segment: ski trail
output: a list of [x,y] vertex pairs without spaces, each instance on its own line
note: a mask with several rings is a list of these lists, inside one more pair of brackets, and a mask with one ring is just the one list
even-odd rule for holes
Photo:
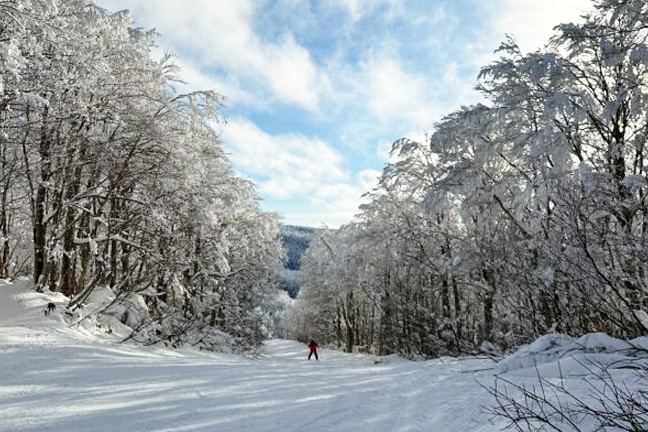
[[[323,349],[319,361],[306,360],[308,351],[305,345],[293,341],[273,340],[266,342],[265,353],[257,359],[229,355],[114,344],[81,337],[60,326],[50,317],[43,317],[37,305],[32,311],[34,327],[28,327],[26,319],[7,319],[0,323],[0,432],[81,431],[123,432],[134,431],[150,432],[329,431],[352,432],[407,431],[480,432],[501,430],[487,422],[479,407],[489,403],[489,397],[475,379],[489,376],[487,361],[442,359],[423,362],[412,362],[391,358],[375,365],[376,357]],[[0,300],[9,301],[9,292],[2,292]]]

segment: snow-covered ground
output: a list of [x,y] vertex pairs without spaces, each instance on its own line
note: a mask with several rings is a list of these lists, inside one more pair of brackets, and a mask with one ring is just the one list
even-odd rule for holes
[[[490,423],[481,406],[492,404],[491,396],[478,382],[487,383],[504,367],[483,359],[443,359],[421,362],[411,362],[392,357],[380,359],[370,356],[323,350],[320,361],[307,361],[305,345],[285,340],[269,340],[261,357],[251,358],[186,350],[172,350],[115,343],[112,336],[66,324],[57,313],[45,317],[42,309],[53,296],[31,292],[23,285],[0,284],[0,431],[50,431],[63,432],[86,431],[155,431],[159,432],[228,431],[404,431],[479,432],[500,430],[502,426]],[[522,373],[528,365],[521,360],[527,353],[522,353],[505,364],[514,380],[530,379],[535,375]]]

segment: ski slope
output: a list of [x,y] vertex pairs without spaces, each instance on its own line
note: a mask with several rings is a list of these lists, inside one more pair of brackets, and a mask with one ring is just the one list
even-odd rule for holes
[[[263,354],[255,358],[202,352],[188,349],[173,350],[116,343],[114,335],[109,335],[90,324],[71,326],[64,321],[58,310],[49,316],[43,315],[43,308],[49,301],[66,302],[60,294],[39,294],[28,289],[27,285],[0,283],[0,432],[82,432],[92,431],[113,432],[340,431],[366,432],[395,431],[483,432],[501,430],[504,425],[492,423],[482,408],[493,404],[492,398],[480,384],[491,385],[496,373],[505,373],[505,378],[533,386],[539,372],[550,379],[565,379],[577,394],[586,395],[587,361],[603,361],[620,365],[614,373],[629,386],[636,385],[636,377],[622,366],[630,358],[620,354],[626,343],[601,335],[589,335],[577,340],[561,335],[548,335],[523,348],[498,365],[489,360],[444,358],[430,361],[410,362],[394,357],[382,358],[323,349],[319,361],[306,361],[308,351],[305,345],[293,341],[273,340],[267,342]],[[648,347],[648,337],[635,341]]]
[[[361,358],[325,351],[321,362],[304,360],[304,347],[292,342],[276,340],[269,343],[267,357],[259,360],[248,360],[155,350],[143,352],[137,349],[65,344],[54,347],[41,347],[23,352],[19,347],[8,353],[10,370],[16,371],[12,378],[4,378],[0,400],[0,430],[37,431],[44,430],[77,431],[99,430],[104,431],[342,431],[495,430],[486,426],[470,427],[470,419],[479,417],[478,402],[485,402],[481,389],[471,379],[474,373],[462,374],[465,365],[454,363],[376,365]],[[27,366],[25,353],[34,359]]]
[[431,431],[497,430],[482,424],[471,425],[471,420],[480,419],[479,404],[487,401],[485,393],[474,380],[482,373],[471,371],[488,365],[478,361],[441,360],[423,363],[403,362],[376,366],[371,358],[324,350],[319,362],[305,360],[305,345],[283,340],[273,340],[267,343],[265,355],[259,359],[244,359],[240,357],[109,345],[63,339],[49,341],[42,335],[21,329],[3,328],[0,334],[0,358],[4,371],[0,380],[0,431],[157,431],[161,432],[198,431]]
[[483,420],[479,405],[488,402],[488,396],[475,380],[492,372],[482,370],[493,366],[489,361],[445,359],[425,362],[409,362],[394,357],[378,361],[376,357],[323,350],[319,361],[306,361],[308,351],[304,344],[283,340],[270,340],[265,347],[265,353],[256,359],[186,350],[171,350],[114,343],[82,329],[68,327],[56,315],[45,317],[42,311],[50,296],[6,285],[0,287],[0,362],[0,431],[115,432],[140,431],[172,432],[215,431],[488,431],[499,430]]

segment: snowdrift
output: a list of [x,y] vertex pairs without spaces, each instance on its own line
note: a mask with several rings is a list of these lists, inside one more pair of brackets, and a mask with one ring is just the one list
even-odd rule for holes
[[617,339],[603,333],[588,334],[576,339],[566,335],[557,333],[543,336],[532,343],[521,347],[514,353],[499,362],[498,367],[501,372],[514,373],[518,375],[528,375],[548,377],[559,377],[567,375],[587,375],[594,369],[622,369],[644,367],[648,368],[648,337],[642,337],[628,341]]
[[[71,300],[62,294],[45,289],[41,292],[36,291],[31,279],[23,278],[15,281],[0,280],[0,326],[23,326],[31,328],[39,328],[54,335],[61,334],[93,340],[102,340],[115,343],[127,340],[137,331],[142,331],[138,338],[144,338],[147,331],[156,331],[147,320],[147,306],[142,295],[129,294],[120,298],[107,286],[96,287],[79,307],[67,308]],[[188,331],[180,337],[161,341],[160,346],[170,346],[176,348],[181,345],[199,348],[208,347],[211,352],[236,353],[234,337],[214,327],[205,327]],[[140,340],[132,339],[133,342],[142,344]]]

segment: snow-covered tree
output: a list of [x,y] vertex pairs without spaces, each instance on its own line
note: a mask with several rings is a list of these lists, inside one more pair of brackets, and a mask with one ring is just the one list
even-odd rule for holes
[[70,297],[72,310],[82,305],[98,287],[108,287],[113,301],[104,312],[137,329],[132,337],[146,342],[207,343],[209,333],[223,334],[242,347],[254,346],[262,340],[261,304],[282,259],[277,216],[260,211],[253,184],[235,177],[212,125],[220,120],[221,96],[209,90],[180,95],[173,86],[180,73],[169,55],[157,60],[150,55],[156,41],[156,33],[135,28],[128,12],[111,13],[96,6],[92,0],[17,0],[0,3],[0,172],[3,189],[0,205],[0,278],[31,273],[38,288],[59,291]]
[[423,143],[400,139],[393,147],[397,162],[387,165],[380,183],[354,224],[344,227],[327,242],[334,253],[308,252],[311,262],[305,269],[306,290],[297,302],[303,322],[314,321],[306,314],[324,314],[331,320],[345,293],[353,293],[353,305],[371,304],[372,308],[355,307],[354,321],[371,320],[371,338],[328,324],[325,339],[338,342],[364,340],[376,351],[426,356],[514,345],[553,330],[576,334],[600,330],[626,338],[644,332],[635,312],[648,307],[646,222],[648,182],[644,153],[647,128],[646,93],[648,89],[648,8],[643,1],[598,0],[582,24],[560,25],[546,47],[530,54],[523,53],[511,37],[500,46],[500,59],[482,69],[478,87],[486,102],[448,114]]

